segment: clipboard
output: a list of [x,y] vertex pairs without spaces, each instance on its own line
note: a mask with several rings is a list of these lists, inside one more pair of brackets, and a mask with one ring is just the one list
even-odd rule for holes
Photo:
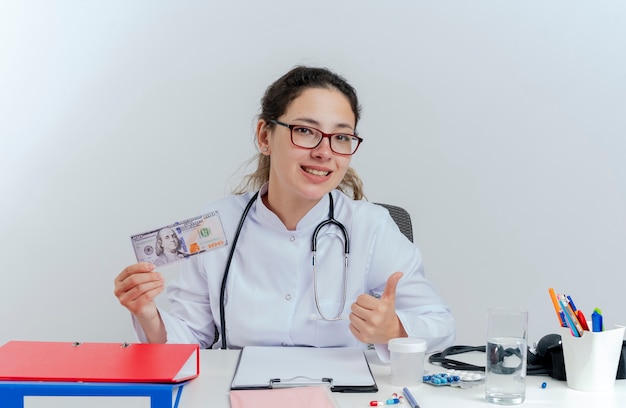
[[231,390],[264,389],[318,385],[326,385],[334,392],[377,392],[378,388],[363,350],[357,347],[331,348],[246,346],[242,349],[234,376],[231,385]]

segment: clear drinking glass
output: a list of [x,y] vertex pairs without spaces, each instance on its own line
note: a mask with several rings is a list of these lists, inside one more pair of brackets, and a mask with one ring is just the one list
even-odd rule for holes
[[503,405],[513,405],[523,403],[525,398],[525,381],[527,365],[527,338],[528,312],[522,309],[497,307],[488,309],[487,314],[486,378],[486,392],[485,397],[488,402]]

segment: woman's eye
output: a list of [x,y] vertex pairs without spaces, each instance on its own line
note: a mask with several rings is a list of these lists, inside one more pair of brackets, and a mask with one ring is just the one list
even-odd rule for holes
[[352,137],[348,135],[340,134],[336,134],[335,136],[334,134],[334,138],[337,142],[344,143],[349,143],[352,141]]
[[296,127],[295,129],[294,127],[294,132],[296,132],[301,135],[305,136],[309,136],[314,134],[313,130],[309,128],[305,127]]

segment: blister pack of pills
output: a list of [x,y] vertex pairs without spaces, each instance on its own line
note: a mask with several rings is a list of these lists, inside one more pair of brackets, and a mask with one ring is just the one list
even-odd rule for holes
[[449,386],[463,388],[470,388],[475,386],[484,382],[485,377],[483,373],[469,371],[455,370],[448,370],[448,371],[436,373],[428,373],[423,376],[423,382],[430,385],[437,386]]

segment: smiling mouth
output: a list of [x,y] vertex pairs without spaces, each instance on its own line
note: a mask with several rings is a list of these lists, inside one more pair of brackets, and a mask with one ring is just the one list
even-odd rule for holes
[[303,166],[303,170],[308,173],[314,175],[324,177],[331,173],[329,171],[325,171],[317,170],[309,168],[304,168]]

